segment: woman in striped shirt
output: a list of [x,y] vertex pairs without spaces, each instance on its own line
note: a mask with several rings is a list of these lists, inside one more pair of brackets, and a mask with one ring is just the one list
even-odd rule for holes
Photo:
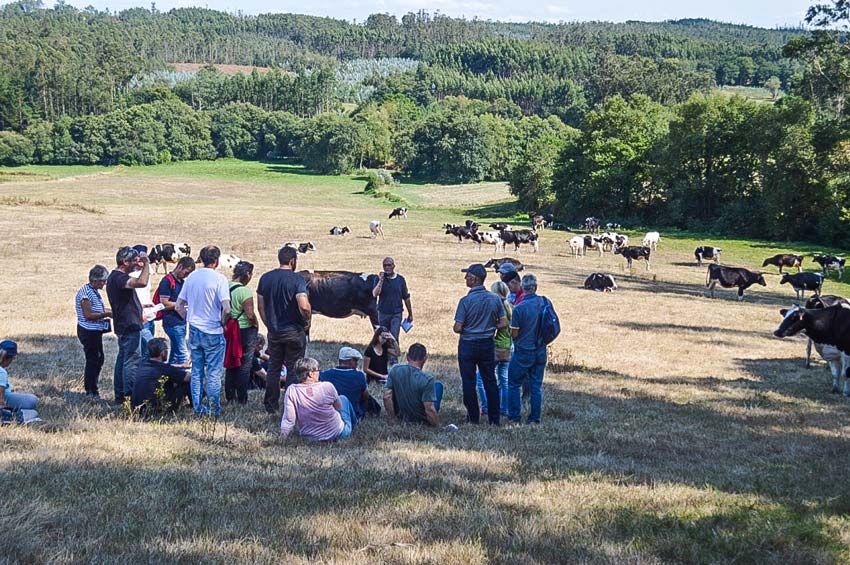
[[76,294],[75,302],[77,318],[77,336],[83,346],[86,360],[84,382],[86,396],[96,399],[99,398],[98,383],[100,372],[104,362],[102,335],[110,330],[109,318],[112,314],[111,310],[105,306],[99,292],[105,285],[109,272],[104,266],[97,265],[89,271],[89,282],[81,287]]

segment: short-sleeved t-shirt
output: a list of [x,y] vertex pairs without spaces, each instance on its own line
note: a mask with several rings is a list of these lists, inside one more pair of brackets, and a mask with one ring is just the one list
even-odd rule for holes
[[[382,286],[381,293],[378,300],[378,311],[383,314],[390,315],[399,314],[403,312],[403,300],[407,299],[410,297],[406,281],[403,276],[396,274],[393,278],[385,277]],[[376,287],[379,280],[375,280]]]
[[[163,277],[158,286],[158,290],[160,302],[164,296],[171,301],[176,302],[184,285],[184,281],[179,279],[172,274],[175,285],[173,291],[168,277]],[[185,320],[178,314],[175,309],[163,311],[162,321],[164,329],[181,325],[185,325]]]
[[111,272],[107,280],[106,289],[107,295],[113,315],[114,329],[115,333],[120,336],[141,330],[142,307],[133,288],[126,288],[127,281],[131,279],[129,275],[116,269]]
[[187,302],[188,312],[187,319],[190,325],[207,334],[223,334],[221,319],[222,301],[231,300],[227,280],[223,275],[210,268],[201,268],[191,273],[186,279],[178,298]]
[[[246,300],[253,297],[253,292],[250,288],[235,281],[231,281],[229,284],[231,300],[231,317],[237,320],[241,330],[252,326],[244,311],[243,305]],[[237,288],[234,289],[237,285],[242,285]]]
[[92,313],[102,313],[106,311],[102,299],[98,290],[92,287],[90,283],[85,283],[78,291],[75,297],[75,306],[77,317],[77,324],[84,329],[91,331],[107,331],[109,328],[109,321],[105,319],[95,320],[86,320],[83,312],[82,305],[82,300],[88,300],[90,304],[90,309]]
[[134,409],[139,406],[147,402],[154,404],[157,402],[157,398],[156,391],[160,384],[160,378],[165,375],[172,384],[178,385],[185,380],[187,370],[154,360],[146,360],[139,365],[131,398],[131,405]]
[[6,393],[12,391],[11,387],[9,383],[8,374],[5,368],[0,367],[0,388],[4,388]]
[[305,321],[298,306],[296,298],[297,294],[307,294],[306,282],[302,276],[288,269],[275,269],[264,274],[259,281],[257,292],[263,298],[265,321],[270,332],[278,333],[289,330],[303,330],[305,326]]
[[537,337],[541,311],[543,305],[540,297],[535,294],[528,293],[524,295],[523,302],[514,308],[510,325],[511,329],[519,329],[517,337],[513,339],[513,343],[516,350],[527,351],[536,351],[539,347],[537,343]]
[[364,410],[362,404],[362,394],[367,388],[366,375],[362,372],[356,369],[338,367],[323,371],[319,378],[320,382],[329,382],[334,386],[340,396],[345,396],[350,402],[359,420],[364,417]]
[[370,359],[369,369],[383,375],[388,374],[388,364],[389,356],[386,347],[384,347],[382,354],[378,355],[375,351],[372,346],[368,346],[363,356]]
[[390,372],[384,388],[393,391],[393,402],[399,418],[405,421],[416,422],[428,422],[424,407],[423,402],[436,402],[435,378],[430,374],[410,365],[403,365],[395,365]]
[[462,324],[462,328],[460,336],[460,340],[472,340],[493,339],[496,331],[498,320],[506,315],[504,306],[501,299],[495,294],[486,290],[482,285],[470,289],[467,295],[459,301],[455,317],[455,321]]

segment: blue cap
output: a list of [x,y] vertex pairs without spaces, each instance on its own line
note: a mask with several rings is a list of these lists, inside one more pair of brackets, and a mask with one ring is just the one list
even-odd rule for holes
[[0,349],[4,350],[7,355],[13,356],[17,356],[18,352],[17,343],[11,340],[3,340],[0,344]]
[[484,264],[473,264],[466,268],[461,270],[462,272],[469,273],[483,281],[486,280],[487,272],[483,265]]

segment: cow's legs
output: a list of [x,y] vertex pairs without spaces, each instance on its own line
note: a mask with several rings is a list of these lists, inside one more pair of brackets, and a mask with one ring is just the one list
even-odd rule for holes
[[650,271],[651,270],[651,266],[650,261],[648,258],[646,261],[646,271]]
[[715,294],[714,290],[717,283],[716,279],[709,282],[707,286],[707,291],[708,289],[711,298],[715,298]]
[[811,351],[813,342],[810,338],[807,340],[806,353],[806,357],[805,368],[808,369],[811,367]]
[[[828,364],[833,377],[833,380],[831,392],[833,394],[839,394],[839,385],[840,375],[842,367],[841,366],[842,364],[840,360],[829,360]],[[845,385],[845,389],[847,388]],[[846,384],[846,378],[845,381]]]
[[742,301],[743,299],[744,288],[741,286],[739,286],[738,289],[738,301]]
[[848,359],[847,355],[842,353],[840,363],[840,372],[844,374],[845,381],[844,382],[844,388],[843,395],[846,397],[850,397],[850,379],[848,379],[848,373],[850,373],[850,367],[847,367],[847,363]]

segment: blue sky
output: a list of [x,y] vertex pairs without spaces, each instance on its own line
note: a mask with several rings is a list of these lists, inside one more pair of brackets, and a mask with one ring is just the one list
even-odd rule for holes
[[[164,11],[179,6],[197,6],[231,12],[241,10],[246,13],[277,12],[291,12],[333,17],[341,19],[362,21],[371,13],[390,13],[400,15],[421,9],[459,17],[519,21],[582,21],[593,20],[616,21],[635,20],[652,21],[699,17],[734,23],[741,23],[769,28],[784,25],[795,25],[802,22],[806,10],[814,0],[650,0],[639,1],[609,0],[570,0],[566,1],[552,0],[357,0],[334,1],[330,0],[280,0],[273,2],[258,0],[157,0],[157,8]],[[91,5],[99,9],[119,10],[136,6],[150,7],[150,0],[71,0],[67,3],[80,8]],[[45,0],[45,5],[51,5],[51,0]]]

